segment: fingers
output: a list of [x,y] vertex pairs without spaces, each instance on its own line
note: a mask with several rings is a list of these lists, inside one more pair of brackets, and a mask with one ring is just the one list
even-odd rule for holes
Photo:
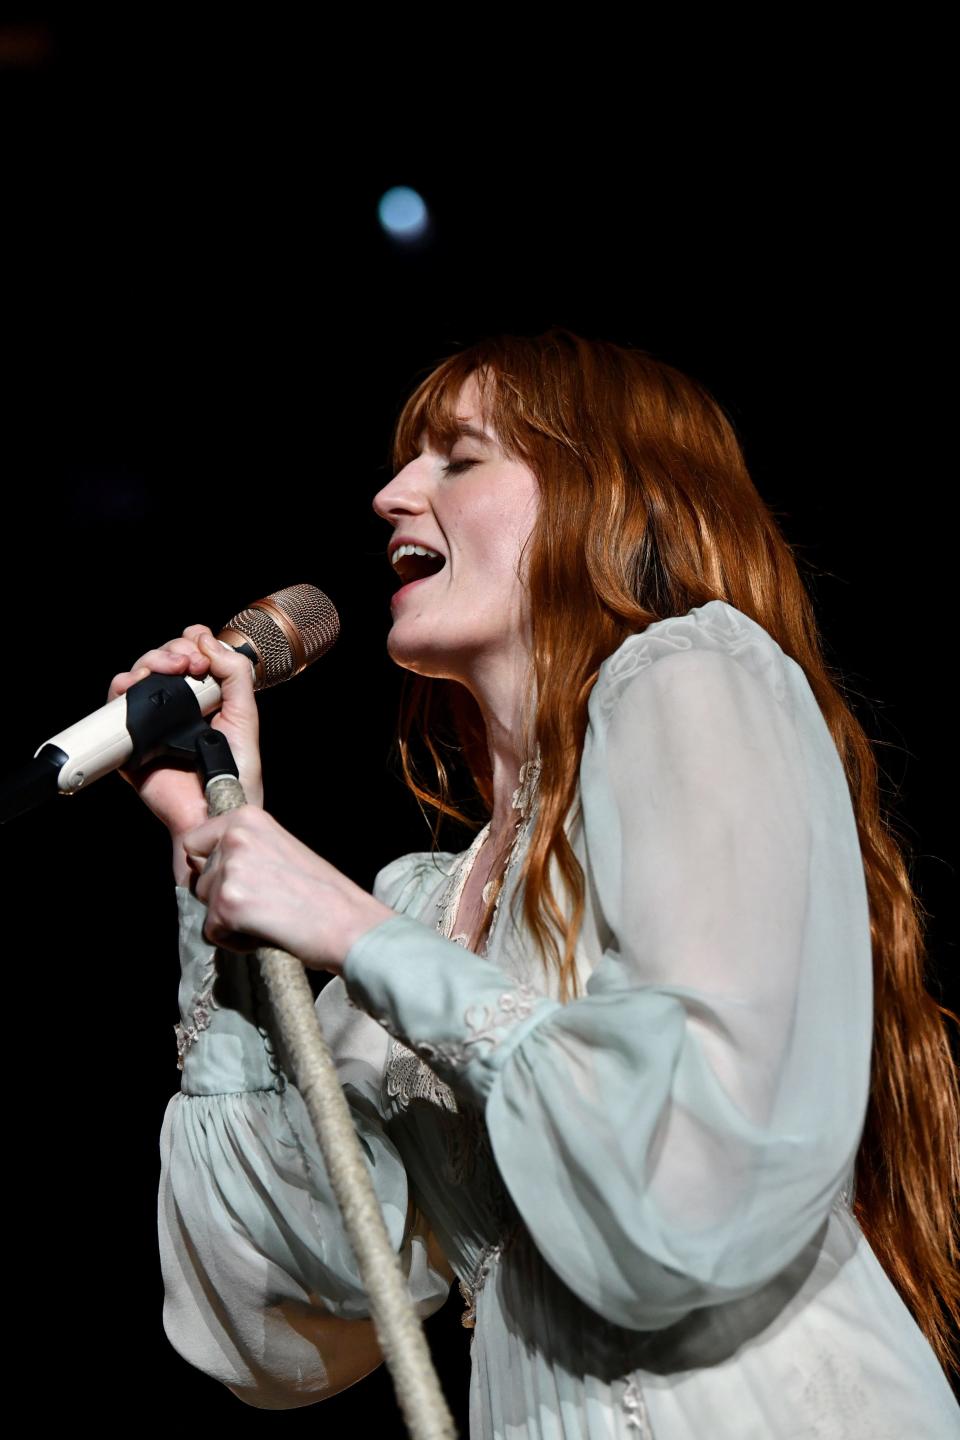
[[198,636],[198,644],[209,665],[210,673],[222,685],[225,699],[235,701],[241,698],[255,709],[253,698],[253,669],[248,658],[218,641],[209,632]]
[[198,678],[206,675],[210,667],[210,657],[197,645],[197,639],[204,635],[213,638],[208,627],[198,625],[188,627],[183,636],[171,640],[167,645],[150,650],[138,659],[130,671],[120,672],[113,677],[108,692],[108,701],[122,695],[133,685],[144,679],[151,673],[161,673],[190,675]]
[[188,861],[198,860],[201,870],[207,858],[223,843],[235,846],[244,845],[244,832],[260,832],[269,820],[263,813],[246,806],[219,816],[210,817],[181,835],[180,839]]
[[194,857],[202,861],[209,855],[214,847],[220,840],[229,818],[234,812],[229,812],[225,815],[211,817],[183,833],[180,838],[188,859]]
[[114,676],[108,689],[107,698],[108,702],[123,694],[132,685],[147,677],[150,672],[147,667],[140,667],[128,672],[120,672]]
[[185,859],[189,869],[196,875],[202,874],[205,864],[204,858],[197,854],[185,851]]

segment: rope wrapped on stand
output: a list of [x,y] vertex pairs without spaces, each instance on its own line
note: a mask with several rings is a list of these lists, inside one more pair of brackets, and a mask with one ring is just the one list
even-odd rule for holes
[[[295,1082],[305,1101],[368,1299],[380,1347],[391,1375],[404,1421],[413,1440],[455,1440],[456,1431],[434,1368],[423,1330],[412,1304],[361,1151],[333,1061],[316,1016],[314,999],[302,962],[279,948],[261,947],[255,952],[281,1039],[293,1069]],[[208,815],[217,817],[246,804],[242,785],[233,775],[220,775],[207,785]]]

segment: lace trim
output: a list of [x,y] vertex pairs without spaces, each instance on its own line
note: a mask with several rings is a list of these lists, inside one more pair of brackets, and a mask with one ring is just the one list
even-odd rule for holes
[[502,1256],[520,1233],[520,1225],[514,1224],[499,1240],[488,1245],[481,1251],[472,1278],[472,1283],[468,1285],[464,1279],[459,1280],[459,1291],[465,1305],[465,1310],[461,1317],[461,1324],[464,1328],[475,1329],[477,1302],[493,1266],[499,1262]]
[[[541,762],[538,748],[537,756],[523,764],[519,773],[519,783],[512,796],[511,807],[520,817],[516,824],[516,832],[504,870],[503,880],[495,904],[483,953],[487,952],[494,931],[507,878],[520,855],[532,818],[533,804],[539,781]],[[450,936],[465,885],[472,871],[477,855],[489,836],[489,821],[478,834],[454,870],[439,902],[436,929],[445,936],[467,947],[469,936]],[[491,879],[484,888],[483,897],[485,904],[489,899],[495,880]]]
[[215,950],[204,972],[204,984],[202,989],[194,994],[191,1004],[191,1013],[187,1024],[177,1023],[174,1027],[177,1045],[177,1068],[182,1072],[187,1051],[197,1040],[202,1032],[210,1027],[211,1012],[220,1008],[212,996],[218,976]]
[[[458,1113],[458,1106],[453,1092],[435,1073],[427,1060],[444,1060],[440,1050],[419,1045],[417,1054],[397,1038],[393,1040],[385,1073],[386,1093],[403,1112],[412,1100],[422,1100],[450,1113]],[[519,784],[512,796],[512,807],[520,815],[500,890],[497,896],[482,954],[487,954],[496,926],[507,878],[518,859],[529,828],[541,767],[539,749],[537,756],[524,764],[519,773]],[[489,833],[489,822],[478,834],[452,871],[437,907],[436,931],[466,949],[469,944],[469,936],[462,933],[451,935],[461,897],[477,856]],[[486,1038],[495,1045],[491,1027],[496,1028],[493,1015],[489,1013],[475,1018],[491,1022],[476,1031],[468,1043],[474,1044]],[[517,1012],[512,1017],[514,1021],[530,1011],[528,996],[535,998],[529,987],[520,987],[516,1000]],[[508,992],[500,997],[499,1004],[504,1017],[509,1017],[512,996]],[[449,1063],[453,1066],[467,1063],[464,1047],[460,1046],[461,1059],[453,1060],[451,1047]],[[489,899],[491,880],[484,890],[485,903]],[[463,1019],[471,1027],[471,1010]]]
[[[225,963],[239,966],[245,964],[250,995],[251,1009],[250,1018],[262,1040],[268,1065],[279,1091],[286,1090],[287,1078],[273,1033],[267,1021],[272,1014],[267,987],[254,954],[240,956],[229,954]],[[186,1025],[179,1023],[174,1026],[177,1045],[177,1068],[183,1072],[187,1051],[210,1026],[213,1012],[224,1008],[212,997],[220,975],[218,960],[223,952],[215,949],[204,971],[204,985],[192,998],[190,1019]]]
[[454,868],[437,906],[438,916],[435,929],[447,938],[454,938],[466,948],[469,938],[465,935],[451,936],[450,932],[457,914],[462,894],[479,852],[489,835],[490,826],[488,822],[475,837],[472,843]]
[[458,1105],[452,1090],[434,1072],[423,1060],[399,1040],[393,1039],[385,1076],[386,1093],[397,1105],[404,1112],[412,1101],[421,1101],[448,1112],[458,1113]]
[[625,1423],[628,1430],[634,1431],[640,1440],[655,1440],[642,1390],[635,1376],[630,1376],[620,1401],[625,1415]]

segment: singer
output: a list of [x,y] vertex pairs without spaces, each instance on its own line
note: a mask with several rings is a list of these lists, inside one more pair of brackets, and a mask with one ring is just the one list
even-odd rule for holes
[[[394,476],[373,500],[399,580],[387,645],[393,661],[414,674],[400,742],[407,784],[439,814],[459,815],[437,728],[445,718],[489,818],[466,851],[404,854],[380,871],[371,896],[279,826],[263,808],[251,666],[198,624],[113,679],[109,699],[149,671],[215,676],[224,689],[221,713],[250,804],[209,820],[198,778],[162,765],[123,774],[171,832],[181,928],[180,1092],[170,1100],[162,1128],[159,1231],[167,1336],[181,1355],[256,1408],[308,1406],[364,1377],[381,1357],[310,1124],[241,962],[214,995],[215,946],[234,958],[271,943],[334,975],[316,1003],[410,1290],[421,1316],[435,1311],[458,1280],[472,1337],[472,1440],[787,1440],[940,1440],[960,1435],[960,1413],[945,1375],[960,1291],[955,1270],[958,1093],[945,1012],[923,988],[923,933],[903,858],[880,813],[873,749],[822,657],[816,621],[792,552],[751,480],[730,421],[700,383],[644,352],[554,329],[536,338],[498,336],[451,355],[415,389],[396,424]],[[418,733],[437,765],[430,779],[413,758]]]

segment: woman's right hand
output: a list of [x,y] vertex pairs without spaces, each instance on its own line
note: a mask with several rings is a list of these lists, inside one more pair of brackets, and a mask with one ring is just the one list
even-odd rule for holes
[[[143,654],[130,671],[118,673],[109,685],[108,701],[116,698],[151,673],[179,674],[201,680],[211,673],[222,688],[222,707],[210,720],[212,727],[225,734],[240,772],[240,778],[248,803],[263,807],[263,793],[259,743],[259,719],[253,684],[253,669],[248,659],[218,642],[209,627],[194,624],[185,629],[182,636]],[[201,780],[197,771],[170,757],[159,757],[140,767],[124,766],[118,772],[175,837],[207,820],[207,805]]]

